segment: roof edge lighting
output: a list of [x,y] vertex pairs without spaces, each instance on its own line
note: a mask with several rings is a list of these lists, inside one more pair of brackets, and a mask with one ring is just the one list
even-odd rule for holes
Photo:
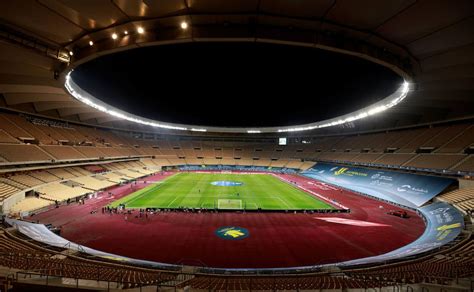
[[306,124],[288,127],[266,127],[247,129],[249,128],[215,127],[203,127],[195,125],[187,125],[162,122],[137,116],[115,108],[107,104],[96,98],[84,90],[73,81],[70,75],[72,71],[67,73],[65,80],[65,87],[69,94],[79,101],[91,107],[120,119],[152,127],[174,130],[201,132],[219,132],[238,133],[259,134],[257,133],[293,132],[306,131],[340,125],[369,117],[378,114],[389,109],[398,104],[406,98],[410,89],[410,83],[405,80],[401,86],[393,93],[380,101],[372,105],[345,115],[313,123]]
[[386,98],[370,106],[352,113],[331,119],[315,123],[279,129],[278,128],[277,132],[291,132],[304,131],[333,126],[339,125],[351,122],[365,118],[385,111],[401,102],[407,96],[409,91],[410,85],[407,81],[403,81],[405,82],[392,94]]
[[100,111],[124,120],[132,122],[149,126],[167,129],[178,130],[188,130],[188,128],[180,126],[175,126],[171,124],[162,123],[147,119],[143,119],[114,108],[107,105],[89,94],[76,85],[70,76],[70,71],[66,76],[65,88],[73,97],[89,106],[90,106]]

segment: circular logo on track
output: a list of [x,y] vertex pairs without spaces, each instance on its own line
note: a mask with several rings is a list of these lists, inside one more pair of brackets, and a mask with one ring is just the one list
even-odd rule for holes
[[227,186],[225,187],[234,186],[242,186],[243,184],[242,182],[228,181],[215,181],[210,183],[215,186]]
[[240,240],[245,238],[249,236],[249,231],[245,228],[233,226],[226,226],[228,227],[224,227],[218,228],[215,232],[215,234],[219,237],[223,239],[230,240]]

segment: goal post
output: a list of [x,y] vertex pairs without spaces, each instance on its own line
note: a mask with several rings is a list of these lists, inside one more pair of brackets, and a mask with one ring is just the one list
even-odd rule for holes
[[242,205],[242,200],[238,199],[218,199],[218,209],[224,209],[241,210],[243,206]]

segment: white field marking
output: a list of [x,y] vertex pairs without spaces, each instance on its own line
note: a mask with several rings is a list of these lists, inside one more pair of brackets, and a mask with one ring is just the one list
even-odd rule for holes
[[282,202],[290,209],[292,208],[284,201],[284,200],[279,197],[274,197],[280,200]]
[[[230,173],[225,173],[227,174],[238,175],[242,175],[259,174],[270,174],[267,172],[234,172]],[[224,174],[220,172],[205,171],[192,171],[192,173],[210,174]]]
[[[130,204],[139,198],[141,198],[145,195],[149,196],[148,195],[150,191],[155,190],[156,185],[155,187],[152,188],[143,192],[144,193],[140,194],[133,198],[128,201],[124,201],[125,204]],[[177,176],[180,173],[167,177],[160,181],[155,181],[154,184],[158,184],[162,185],[166,183],[167,181],[177,177]],[[127,198],[125,197],[131,196],[137,192],[144,190],[145,189],[141,189],[121,198]]]
[[175,199],[170,202],[167,206],[168,207],[170,207],[171,204],[175,202],[178,198],[180,196],[176,196]]
[[321,199],[327,203],[337,206],[343,209],[348,210],[349,208],[324,196],[320,194],[306,188],[300,185],[295,185],[293,184],[288,180],[284,178],[278,176],[274,174],[271,175],[273,175],[279,179],[286,182],[291,185],[302,190],[315,196]]
[[[152,188],[148,190],[146,190],[142,189],[135,192],[129,195],[130,196],[134,196],[132,195],[140,191],[144,190],[143,193],[139,194],[127,201],[125,201],[122,203],[129,204],[130,204],[135,201],[139,199],[149,195],[151,191],[154,191],[155,189],[155,187]],[[128,197],[126,196],[127,197],[122,197],[124,198]]]

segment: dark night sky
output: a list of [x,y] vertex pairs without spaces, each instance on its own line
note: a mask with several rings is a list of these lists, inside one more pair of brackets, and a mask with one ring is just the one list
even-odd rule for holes
[[255,43],[188,43],[135,49],[98,58],[76,68],[71,76],[84,89],[106,102],[118,108],[137,115],[167,122],[214,126],[274,126],[293,125],[318,121],[344,114],[362,108],[393,92],[403,82],[402,78],[386,68],[358,58],[311,48]]

